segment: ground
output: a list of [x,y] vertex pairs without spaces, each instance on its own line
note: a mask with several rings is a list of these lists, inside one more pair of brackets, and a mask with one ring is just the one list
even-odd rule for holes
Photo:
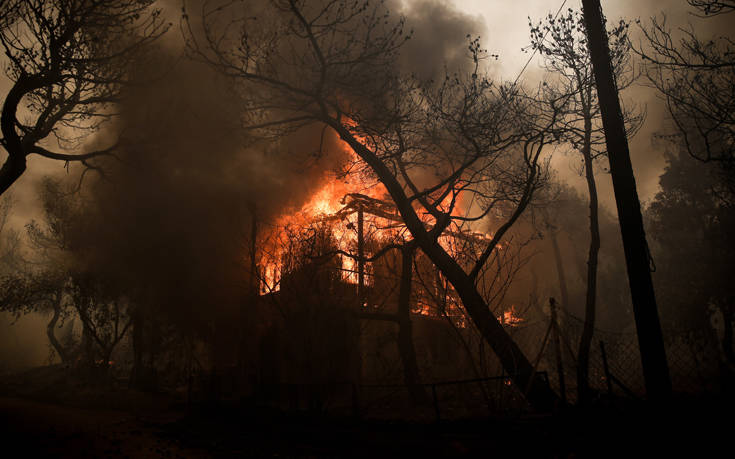
[[[428,423],[357,420],[351,418],[332,418],[304,413],[283,413],[244,403],[217,403],[189,407],[166,394],[139,393],[125,388],[81,386],[68,377],[65,383],[51,377],[59,372],[38,370],[24,375],[5,376],[0,387],[0,434],[6,451],[16,452],[5,457],[397,457],[467,456],[467,457],[507,455],[516,457],[634,457],[653,452],[656,455],[708,457],[708,453],[728,454],[732,406],[720,398],[679,398],[663,407],[619,401],[602,404],[586,410],[568,410],[567,413],[545,414],[519,413],[488,419]],[[45,391],[37,379],[53,380]],[[49,392],[48,387],[57,387],[55,392]]]

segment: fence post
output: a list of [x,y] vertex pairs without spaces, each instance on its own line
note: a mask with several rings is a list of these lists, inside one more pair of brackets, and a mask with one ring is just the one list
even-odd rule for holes
[[556,358],[556,362],[559,385],[559,389],[562,400],[562,404],[566,405],[567,401],[566,394],[565,378],[563,364],[560,340],[559,326],[557,318],[556,307],[556,302],[553,297],[549,299],[551,315],[551,319],[554,332],[554,337],[553,335]]
[[602,340],[599,343],[600,347],[602,360],[603,364],[607,386],[609,396],[613,396],[611,375],[609,369],[605,348],[604,343]]
[[191,367],[190,366],[188,370],[187,387],[187,410],[190,410],[192,405],[193,383],[193,377],[191,369]]
[[440,411],[437,395],[436,390],[436,384],[432,384],[432,394],[435,411],[436,416],[436,420],[439,421],[441,420]]
[[352,385],[352,413],[354,418],[359,419],[360,417],[359,390],[357,383],[352,382],[351,387]]

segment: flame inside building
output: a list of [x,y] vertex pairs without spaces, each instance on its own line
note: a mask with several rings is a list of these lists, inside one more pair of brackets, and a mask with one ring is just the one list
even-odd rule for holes
[[[330,269],[337,272],[341,283],[352,285],[361,307],[369,309],[383,309],[392,301],[385,297],[395,297],[401,273],[401,258],[392,251],[383,251],[388,245],[401,246],[410,242],[412,237],[384,186],[360,171],[329,177],[298,209],[291,208],[276,218],[259,236],[258,246],[261,252],[257,256],[257,275],[260,295],[268,295],[281,290],[289,277],[304,269]],[[468,323],[459,300],[451,285],[433,265],[418,250],[414,256],[414,276],[411,297],[411,313],[425,316],[448,317],[457,325],[464,328]],[[492,240],[492,234],[476,231],[463,225],[448,228],[438,241],[450,253],[464,250],[476,251]],[[523,320],[512,306],[498,315],[498,320],[505,325],[518,326]],[[452,215],[459,215],[465,212],[460,193],[452,207]],[[351,158],[351,164],[357,164],[358,160],[347,144],[340,141],[342,150]],[[426,213],[420,217],[429,226],[433,217]],[[441,207],[448,208],[451,195],[446,197]]]

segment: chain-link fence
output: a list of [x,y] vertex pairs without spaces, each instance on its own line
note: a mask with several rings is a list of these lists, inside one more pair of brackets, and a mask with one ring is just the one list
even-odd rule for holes
[[[680,330],[663,329],[664,343],[673,389],[675,393],[700,394],[717,392],[723,389],[720,385],[721,367],[721,352],[716,339],[711,330],[702,329]],[[634,331],[626,332],[617,332],[594,329],[590,358],[590,368],[589,379],[591,387],[602,393],[612,392],[616,394],[631,397],[644,397],[645,389],[637,335]],[[564,314],[563,324],[560,328],[564,337],[573,346],[563,355],[567,364],[564,373],[573,385],[567,387],[574,394],[576,386],[576,364],[575,351],[580,339],[584,325],[582,320],[569,314]]]
[[[308,411],[339,416],[356,416],[369,419],[432,420],[454,420],[523,412],[529,410],[522,389],[513,384],[492,352],[488,352],[480,363],[478,355],[472,356],[477,367],[482,367],[482,377],[426,382],[410,387],[395,379],[390,381],[330,382],[304,384],[243,382],[225,372],[218,374],[218,387],[232,387],[229,397],[286,411]],[[565,386],[564,394],[569,404],[577,401],[577,352],[584,324],[582,320],[562,311],[556,328],[547,317],[505,328],[534,366],[536,370],[557,393],[561,395],[561,385]],[[636,332],[617,332],[594,329],[589,359],[589,384],[594,397],[644,398],[645,390]],[[664,330],[664,336],[673,388],[676,393],[699,394],[722,391],[720,384],[720,351],[716,338],[705,330]],[[464,348],[467,353],[474,352],[482,338],[473,341],[466,329]],[[203,372],[195,380],[200,390],[215,386]],[[219,389],[218,397],[227,399],[228,391]],[[203,393],[195,387],[193,393]]]

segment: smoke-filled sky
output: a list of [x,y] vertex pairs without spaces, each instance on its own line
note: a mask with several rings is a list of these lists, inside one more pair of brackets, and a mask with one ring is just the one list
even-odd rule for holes
[[[447,63],[450,67],[466,57],[466,34],[481,35],[483,46],[500,58],[489,62],[491,74],[504,79],[515,79],[530,56],[520,50],[528,44],[528,16],[535,21],[550,13],[557,12],[563,1],[523,0],[512,2],[504,0],[393,0],[407,17],[408,27],[414,29],[414,37],[403,57],[406,66],[423,74]],[[641,198],[645,201],[652,198],[658,188],[658,177],[663,167],[662,146],[652,144],[652,134],[665,127],[665,116],[661,105],[653,92],[647,88],[639,86],[628,91],[627,97],[633,97],[647,107],[648,117],[642,130],[632,142],[631,149]],[[691,15],[685,0],[626,0],[602,1],[603,8],[609,19],[616,20],[621,17],[633,20],[640,18],[645,24],[650,17],[665,12],[671,26],[685,26],[690,23],[701,30],[703,21],[708,31],[727,30],[727,23],[722,19],[708,19],[704,21]],[[11,189],[17,202],[13,220],[16,225],[21,225],[34,215],[37,205],[34,195],[37,181],[44,175],[65,173],[64,164],[31,155],[28,171]],[[568,179],[581,189],[582,181],[575,169],[574,157],[558,154],[554,163],[561,176]],[[162,0],[161,5],[172,20],[176,23],[181,10],[180,0]],[[523,79],[530,83],[538,80],[542,75],[537,56],[524,72]],[[614,209],[610,181],[600,177],[602,204]],[[164,41],[175,47],[180,40],[179,28],[174,25]],[[4,76],[0,80],[0,92],[6,93],[10,86]],[[563,8],[578,8],[579,0],[568,0]],[[196,2],[186,3],[192,9]]]
[[[530,55],[521,52],[521,47],[528,45],[528,16],[535,22],[547,15],[556,13],[564,0],[523,0],[517,1],[495,0],[459,0],[452,2],[456,8],[468,14],[482,19],[487,29],[483,41],[490,52],[501,55],[495,66],[499,74],[506,78],[514,79],[526,63]],[[653,141],[653,135],[667,128],[665,109],[653,90],[643,85],[644,79],[639,84],[632,87],[622,96],[624,100],[634,100],[646,108],[647,118],[641,130],[630,143],[631,154],[637,181],[639,196],[643,202],[651,200],[658,189],[658,179],[664,166],[663,154],[665,146]],[[691,15],[692,10],[685,0],[602,0],[602,8],[608,20],[614,22],[621,18],[634,22],[639,18],[644,26],[650,23],[650,18],[656,16],[660,20],[664,14],[672,28],[692,26],[699,34],[732,34],[732,28],[725,17],[702,19]],[[556,155],[554,163],[560,175],[582,190],[584,186],[582,178],[575,170],[574,156]],[[600,173],[599,180],[601,203],[611,209],[615,208],[610,175]],[[542,77],[540,59],[536,56],[522,75],[527,81]],[[638,43],[639,29],[633,24],[631,28],[631,38],[636,46]],[[563,8],[578,8],[581,2],[577,0],[567,0]]]
[[[528,17],[535,21],[558,10],[564,1],[536,0],[524,0],[512,2],[504,0],[391,0],[387,3],[406,16],[408,28],[414,29],[414,35],[401,56],[405,68],[424,75],[434,72],[442,72],[444,66],[453,67],[466,60],[467,35],[481,36],[483,46],[491,53],[500,55],[498,60],[488,60],[488,70],[495,78],[514,80],[531,56],[520,49],[528,45]],[[654,92],[641,84],[629,89],[622,97],[635,100],[646,107],[647,119],[642,129],[630,144],[641,199],[645,201],[653,198],[658,188],[658,178],[664,167],[663,146],[652,141],[653,134],[666,128],[666,119],[662,105]],[[666,14],[670,25],[674,27],[685,27],[690,22],[699,32],[729,31],[726,19],[718,18],[704,20],[693,16],[685,0],[617,0],[603,2],[603,9],[610,20],[615,21],[622,17],[632,21],[639,18],[646,24],[651,16]],[[15,227],[21,226],[37,214],[36,183],[45,175],[67,173],[63,163],[33,156],[29,157],[28,172],[10,189],[17,204],[14,210],[12,222]],[[175,24],[162,41],[172,53],[181,52],[181,36],[177,25],[181,12],[181,0],[160,0],[165,15]],[[583,186],[576,155],[555,154],[554,164],[560,176],[581,190]],[[521,77],[528,85],[535,85],[542,76],[539,57],[535,55]],[[609,176],[600,173],[599,180],[601,203],[611,209],[615,208]],[[10,84],[3,75],[0,79],[0,93],[6,93]],[[579,8],[579,0],[567,0],[563,8]],[[187,1],[188,11],[195,11],[198,1]],[[633,39],[636,40],[637,28],[632,26]]]
[[[239,202],[254,194],[265,200],[266,207],[284,207],[305,196],[323,180],[318,167],[335,168],[342,159],[332,151],[317,164],[309,158],[319,141],[320,129],[298,133],[280,144],[281,152],[265,157],[263,152],[243,149],[238,136],[227,137],[237,129],[219,121],[230,111],[237,112],[236,99],[229,97],[226,89],[216,87],[210,70],[188,64],[180,64],[173,72],[179,72],[162,87],[133,92],[122,107],[123,125],[134,126],[136,132],[154,132],[157,144],[138,147],[139,158],[165,150],[179,155],[145,168],[145,173],[121,176],[131,187],[121,187],[119,196],[110,188],[98,191],[115,210],[114,215],[129,216],[130,235],[139,229],[145,233],[151,247],[160,247],[164,236],[175,233],[187,241],[173,241],[171,246],[192,247],[191,251],[170,251],[178,257],[168,257],[175,266],[182,266],[179,257],[196,260],[203,270],[222,263],[221,254],[230,251],[237,232],[221,234],[216,229],[234,226],[220,220],[210,203],[218,201],[224,208],[238,209]],[[530,56],[520,50],[528,44],[528,16],[535,22],[559,9],[563,0],[388,0],[388,4],[406,16],[407,27],[415,32],[400,57],[404,68],[424,76],[443,73],[444,67],[455,68],[467,61],[467,35],[482,37],[482,44],[490,53],[500,55],[498,60],[488,60],[488,71],[495,78],[514,81]],[[648,117],[643,128],[630,145],[641,198],[645,201],[654,196],[663,167],[663,146],[652,144],[652,135],[665,128],[665,115],[653,90],[640,85],[630,89],[624,96],[646,105]],[[16,201],[11,224],[20,227],[38,215],[37,185],[42,176],[67,174],[64,163],[31,156],[28,163],[28,171],[10,189]],[[686,0],[661,0],[649,1],[620,0],[602,2],[609,20],[640,18],[644,23],[665,9],[671,26],[685,26],[689,20],[701,29],[702,20],[689,15]],[[164,54],[174,60],[181,51],[181,36],[177,25],[181,10],[181,0],[160,0],[164,13],[174,24],[163,41]],[[559,151],[553,162],[559,175],[581,189],[583,182],[576,169],[576,157]],[[599,185],[602,204],[613,210],[614,204],[609,177],[600,173]],[[534,86],[543,75],[536,56],[524,72],[523,81]],[[122,223],[108,217],[109,228],[99,228],[99,234],[124,233]],[[110,142],[110,133],[102,133],[88,140],[97,146]],[[724,29],[724,21],[715,19],[706,21],[708,30]],[[149,193],[155,184],[172,193],[166,196]],[[0,94],[5,95],[10,86],[4,75],[0,80]],[[150,220],[140,221],[141,211],[150,208]],[[567,0],[565,7],[578,8],[579,0]],[[113,243],[110,254],[97,254],[119,259]],[[162,239],[150,234],[153,228],[160,230]],[[190,12],[197,2],[189,0]],[[153,212],[155,204],[164,210]]]

